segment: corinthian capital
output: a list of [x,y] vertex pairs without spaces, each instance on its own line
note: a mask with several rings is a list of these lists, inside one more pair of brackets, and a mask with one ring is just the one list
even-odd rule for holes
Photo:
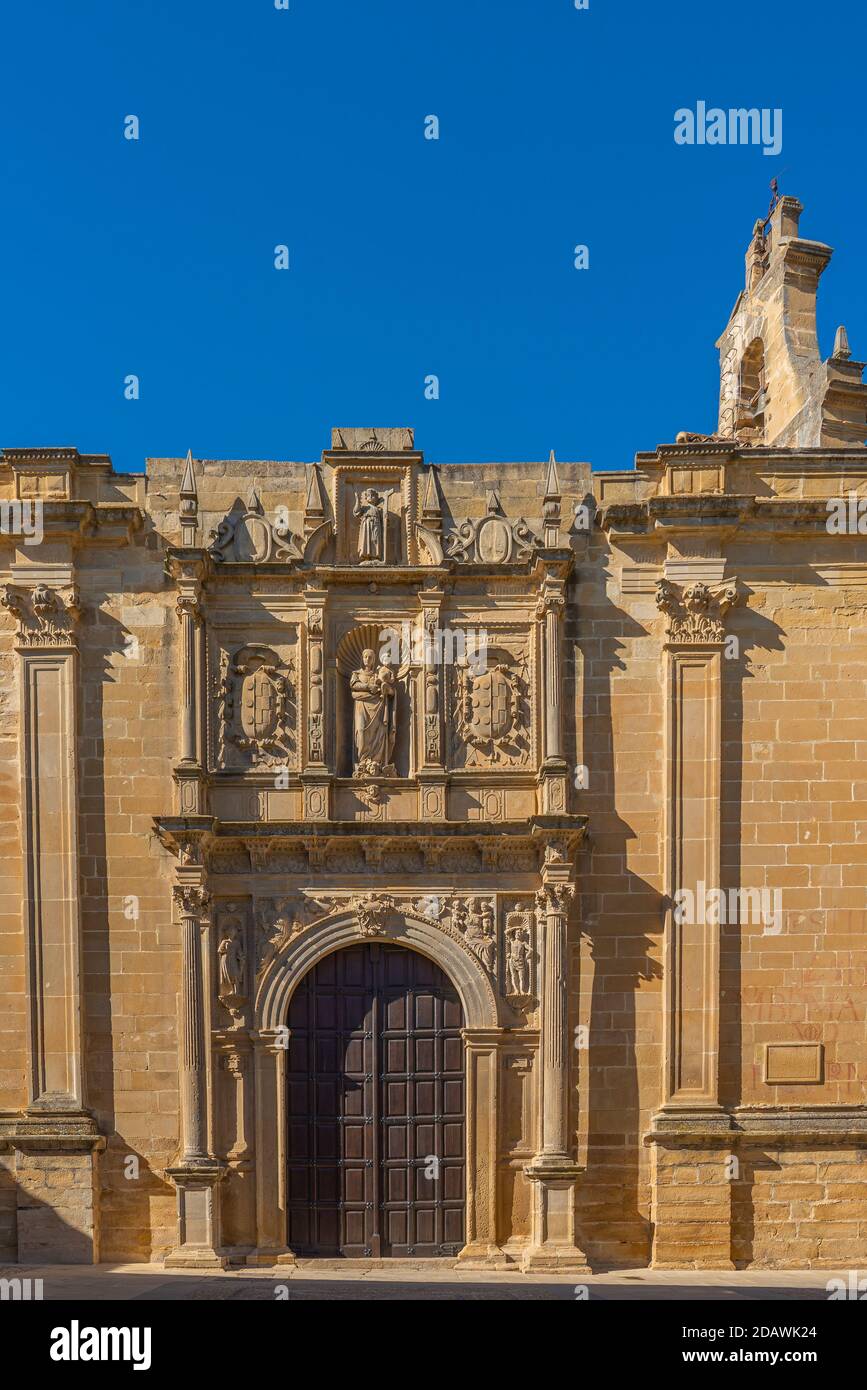
[[678,585],[662,578],[656,585],[656,601],[658,609],[669,617],[666,635],[668,642],[683,645],[702,645],[723,643],[725,639],[725,618],[730,609],[738,602],[740,597],[736,581],[730,581],[723,585],[710,586],[701,581],[686,585]]
[[194,885],[175,885],[173,889],[173,896],[180,917],[199,917],[203,916],[208,906],[210,894],[200,886]]
[[536,894],[536,903],[537,911],[542,917],[551,914],[566,914],[575,895],[575,886],[570,883],[551,883],[543,886]]
[[19,646],[34,648],[75,645],[75,627],[81,612],[77,586],[69,585],[60,590],[54,590],[41,583],[30,589],[19,588],[7,584],[0,596],[0,602],[14,618],[17,624],[16,641]]

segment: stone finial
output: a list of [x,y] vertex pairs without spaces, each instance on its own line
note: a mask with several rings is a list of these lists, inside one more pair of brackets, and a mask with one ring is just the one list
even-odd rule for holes
[[188,450],[179,491],[179,517],[183,545],[194,545],[196,532],[198,525],[198,497],[191,450]]
[[430,465],[427,470],[426,484],[422,510],[422,521],[423,525],[437,534],[441,533],[443,524],[442,501],[437,472],[434,465]]
[[851,352],[849,344],[848,335],[845,326],[841,325],[837,329],[835,337],[832,359],[838,361],[848,361],[851,357]]
[[309,469],[303,521],[304,532],[305,538],[309,537],[315,530],[325,522],[327,514],[327,499],[319,465],[313,462]]
[[551,449],[547,469],[543,507],[544,544],[546,548],[554,548],[558,546],[561,520],[561,494],[554,450]]

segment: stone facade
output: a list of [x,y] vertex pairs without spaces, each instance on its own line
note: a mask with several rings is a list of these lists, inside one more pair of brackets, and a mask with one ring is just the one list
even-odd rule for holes
[[782,198],[748,249],[746,286],[721,341],[720,427],[637,456],[636,469],[595,475],[580,462],[426,465],[410,429],[336,429],[319,463],[150,459],[145,475],[114,474],[109,459],[62,448],[4,450],[0,494],[8,505],[38,503],[41,543],[4,526],[0,728],[2,887],[0,931],[0,1260],[165,1260],[176,1265],[292,1262],[286,1223],[285,1022],[297,983],[330,954],[363,941],[395,942],[432,959],[452,981],[462,1002],[466,1100],[465,1262],[539,1269],[651,1263],[661,1267],[838,1266],[867,1259],[865,735],[867,691],[867,471],[865,391],[842,329],[830,362],[820,362],[815,336],[815,291],[831,249],[798,238],[799,203]]

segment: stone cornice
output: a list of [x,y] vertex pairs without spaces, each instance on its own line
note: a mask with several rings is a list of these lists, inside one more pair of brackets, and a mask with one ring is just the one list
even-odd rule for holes
[[695,1112],[660,1112],[653,1117],[650,1130],[644,1135],[644,1144],[658,1143],[676,1147],[729,1148],[736,1142],[775,1146],[848,1145],[867,1148],[867,1106],[806,1106],[743,1106],[705,1116]]
[[[748,531],[751,538],[770,536],[803,536],[805,531],[827,532],[828,500],[838,494],[829,489],[828,496],[798,499],[717,495],[700,495],[649,498],[643,501],[610,503],[600,510],[602,529],[614,540],[637,538],[651,539],[661,544],[679,535],[700,534],[722,540],[733,538],[739,532]],[[853,535],[849,538],[857,541],[860,537]]]

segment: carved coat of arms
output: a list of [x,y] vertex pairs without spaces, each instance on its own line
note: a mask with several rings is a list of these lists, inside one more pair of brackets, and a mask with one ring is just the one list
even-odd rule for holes
[[227,766],[228,747],[234,747],[254,766],[295,765],[295,738],[292,678],[294,671],[294,662],[283,663],[276,653],[261,644],[250,644],[236,653],[232,661],[224,651],[221,655],[221,671],[214,688],[218,698],[218,764]]
[[504,762],[511,765],[523,760],[528,750],[527,711],[522,679],[518,670],[499,662],[478,673],[468,664],[458,667],[457,731],[467,748],[467,764]]

